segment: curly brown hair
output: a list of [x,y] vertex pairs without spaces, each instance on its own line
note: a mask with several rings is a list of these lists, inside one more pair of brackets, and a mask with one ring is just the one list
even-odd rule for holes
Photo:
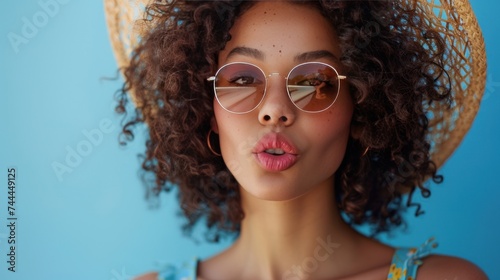
[[[375,234],[403,224],[401,213],[405,207],[416,205],[416,215],[420,214],[420,204],[412,203],[411,194],[419,188],[425,198],[431,193],[424,184],[429,177],[436,183],[442,182],[442,176],[436,174],[436,167],[430,157],[430,144],[426,137],[429,127],[426,109],[434,102],[450,102],[450,84],[441,82],[447,74],[443,66],[445,44],[439,33],[427,25],[421,10],[416,9],[416,1],[324,1],[292,1],[297,4],[315,6],[331,23],[337,32],[342,53],[340,60],[349,77],[348,82],[355,105],[352,121],[352,136],[349,140],[345,157],[336,174],[336,201],[351,224],[370,224]],[[229,31],[235,20],[256,1],[172,1],[155,1],[147,7],[145,21],[150,27],[133,53],[129,66],[124,69],[125,83],[118,97],[117,111],[125,115],[126,122],[121,131],[128,141],[134,138],[133,128],[144,121],[149,127],[149,138],[146,142],[146,150],[142,165],[144,174],[154,174],[154,183],[147,185],[149,195],[158,195],[162,190],[169,191],[178,186],[181,209],[188,220],[184,228],[188,233],[200,219],[206,219],[207,239],[214,241],[223,233],[238,233],[244,214],[241,207],[238,184],[229,171],[222,158],[214,155],[207,146],[206,141],[213,115],[213,87],[206,79],[217,71],[218,54],[230,38]],[[129,91],[135,96],[137,107],[133,115],[126,118]],[[406,192],[411,193],[404,204],[402,195]]]

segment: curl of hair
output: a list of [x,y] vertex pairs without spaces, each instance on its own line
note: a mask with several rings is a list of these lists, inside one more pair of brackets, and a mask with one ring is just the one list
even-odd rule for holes
[[[443,177],[436,174],[436,166],[430,158],[430,145],[425,138],[429,128],[424,105],[434,102],[451,102],[450,86],[440,82],[447,74],[443,66],[445,43],[438,33],[427,24],[421,11],[414,8],[415,2],[410,0],[405,4],[401,1],[325,1],[292,1],[296,4],[314,6],[329,20],[336,29],[342,53],[341,62],[347,71],[349,87],[355,106],[352,122],[353,136],[349,141],[345,157],[336,175],[336,195],[335,199],[352,224],[372,224],[374,234],[390,229],[403,223],[401,212],[404,207],[416,205],[418,216],[421,206],[411,201],[411,194],[418,188],[426,198],[431,192],[423,184],[429,177],[438,184]],[[221,158],[211,153],[205,143],[213,113],[213,89],[206,79],[217,71],[217,56],[230,38],[229,31],[237,17],[256,2],[250,1],[168,1],[153,1],[147,8],[145,20],[151,27],[134,51],[129,66],[124,69],[125,83],[118,97],[117,113],[127,114],[128,91],[134,95],[137,107],[133,115],[127,119],[122,131],[128,140],[133,139],[132,128],[145,121],[149,127],[149,137],[142,166],[143,172],[154,175],[155,180],[148,188],[148,194],[158,195],[162,190],[170,191],[174,186],[178,186],[181,209],[188,220],[184,228],[188,233],[201,218],[206,219],[208,239],[216,241],[221,233],[238,233],[244,214],[240,204],[238,184]],[[411,192],[405,205],[401,196],[404,190]],[[364,156],[365,147],[371,148]]]

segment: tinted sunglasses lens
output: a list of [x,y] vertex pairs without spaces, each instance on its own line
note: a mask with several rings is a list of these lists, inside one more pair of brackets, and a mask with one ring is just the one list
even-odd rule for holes
[[339,76],[335,69],[328,65],[320,63],[307,63],[296,66],[290,73],[288,79],[288,91],[291,99],[299,109],[309,112],[316,112],[324,110],[330,107],[336,100],[339,90]]
[[260,69],[253,65],[242,63],[235,63],[223,66],[216,75],[215,84],[215,92],[217,100],[222,107],[231,112],[238,113],[243,113],[248,112],[256,108],[263,99],[266,83],[265,75]]

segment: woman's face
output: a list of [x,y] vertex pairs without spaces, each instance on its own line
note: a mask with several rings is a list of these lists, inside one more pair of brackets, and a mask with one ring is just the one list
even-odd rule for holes
[[340,75],[345,74],[337,58],[341,55],[335,31],[326,19],[315,8],[283,2],[259,2],[238,18],[230,31],[232,38],[219,54],[219,67],[232,62],[245,62],[255,64],[265,72],[266,76],[272,73],[280,73],[268,77],[266,96],[255,110],[244,114],[235,114],[227,111],[214,99],[215,118],[212,127],[219,136],[222,155],[227,166],[245,191],[258,198],[266,200],[288,200],[298,197],[319,186],[333,186],[333,177],[343,158],[349,136],[353,104],[345,81],[341,82],[339,95],[333,106],[322,112],[316,113],[303,112],[292,103],[287,93],[285,77],[293,67],[300,63],[314,61],[326,63],[336,68]]

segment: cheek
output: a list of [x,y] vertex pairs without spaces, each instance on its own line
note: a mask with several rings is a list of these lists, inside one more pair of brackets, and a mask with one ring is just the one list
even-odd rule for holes
[[213,104],[215,120],[214,123],[217,129],[216,133],[218,133],[220,138],[225,138],[225,134],[226,135],[231,131],[235,132],[238,130],[239,132],[239,127],[234,125],[237,120],[234,120],[238,118],[234,118],[234,114],[228,112],[221,107],[215,99],[214,100]]
[[243,168],[244,159],[252,155],[249,152],[258,139],[249,135],[253,134],[243,133],[250,130],[249,122],[248,118],[251,116],[235,115],[224,110],[218,104],[214,104],[214,109],[215,119],[218,130],[221,153],[224,161],[226,165],[233,174],[233,175]]
[[315,143],[316,147],[316,157],[320,159],[320,161],[333,161],[331,166],[338,167],[343,159],[345,154],[347,144],[350,134],[350,130],[352,114],[352,106],[347,106],[326,112],[325,111],[326,116],[318,117],[310,129],[315,132],[312,134],[315,139],[311,139],[311,143]]
[[219,136],[221,149],[223,152],[228,150],[228,147],[234,146],[231,144],[236,141],[233,138],[240,134],[240,128],[234,125],[236,121],[233,116],[230,115],[230,113],[221,108],[218,103],[214,102],[214,108],[215,122]]
[[337,152],[340,150],[345,150],[345,146],[349,137],[350,133],[350,117],[343,117],[339,118],[332,118],[330,121],[326,120],[319,123],[315,130],[317,131],[316,137],[317,139],[317,143],[323,147],[326,151],[334,150]]

